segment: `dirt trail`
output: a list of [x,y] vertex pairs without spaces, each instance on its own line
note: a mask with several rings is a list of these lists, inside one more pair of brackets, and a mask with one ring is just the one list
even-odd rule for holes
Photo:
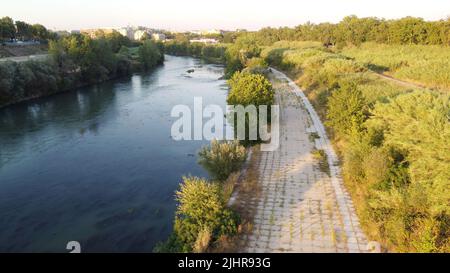
[[382,79],[393,82],[397,84],[408,88],[421,89],[428,88],[422,85],[409,82],[398,79],[392,77],[387,75],[375,72],[373,73]]
[[[273,152],[260,152],[254,168],[259,172],[258,187],[260,192],[251,197],[238,198],[239,206],[252,211],[254,216],[250,232],[243,235],[239,240],[238,250],[242,252],[365,252],[367,243],[366,237],[362,232],[350,198],[344,188],[337,162],[337,157],[326,135],[325,130],[313,108],[301,90],[289,79],[282,73],[273,69],[270,78],[274,85],[276,92],[276,104],[280,105],[280,148]],[[319,169],[319,164],[311,152],[315,149],[324,150],[328,157],[329,174]],[[320,138],[315,139],[311,137],[312,133]]]

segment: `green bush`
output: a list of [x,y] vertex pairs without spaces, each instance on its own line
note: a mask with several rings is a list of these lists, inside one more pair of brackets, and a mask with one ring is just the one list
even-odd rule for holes
[[355,132],[361,131],[362,125],[366,118],[364,111],[366,103],[361,92],[354,83],[348,82],[344,82],[339,89],[333,92],[332,93],[328,100],[327,115],[327,125],[332,127],[337,134],[341,136],[345,136]]
[[269,80],[262,75],[258,74],[236,72],[228,82],[230,89],[229,94],[227,100],[228,104],[233,105],[244,105],[242,106],[254,105],[257,107],[260,105],[265,105],[269,106],[273,104],[274,98],[274,94],[272,85]]
[[[197,177],[183,177],[183,182],[181,185],[180,190],[176,192],[176,199],[178,203],[175,219],[173,234],[168,241],[155,247],[155,251],[164,252],[192,252],[194,249],[198,251],[199,245],[202,245],[202,251],[206,248],[205,243],[206,237],[213,241],[224,235],[232,235],[236,234],[239,221],[239,217],[232,211],[226,207],[226,204],[222,197],[220,185]],[[208,236],[203,233],[208,230]]]
[[145,70],[155,67],[158,64],[162,63],[164,59],[164,57],[157,46],[153,41],[149,40],[145,40],[143,44],[143,45],[140,46],[138,50],[139,60]]
[[396,251],[407,252],[444,252],[450,249],[449,233],[450,227],[450,172],[448,166],[450,158],[447,152],[450,148],[450,130],[448,116],[450,112],[450,96],[441,94],[426,92],[413,92],[397,96],[387,102],[378,102],[371,112],[371,116],[364,124],[366,129],[350,139],[344,150],[344,159],[343,172],[345,179],[361,196],[360,213],[366,217],[362,221],[369,221],[385,244]]
[[213,178],[222,181],[226,180],[231,173],[239,170],[242,165],[245,161],[246,157],[246,151],[245,147],[240,145],[238,141],[225,141],[221,142],[214,139],[209,146],[203,147],[199,153],[199,164],[203,166],[210,174]]

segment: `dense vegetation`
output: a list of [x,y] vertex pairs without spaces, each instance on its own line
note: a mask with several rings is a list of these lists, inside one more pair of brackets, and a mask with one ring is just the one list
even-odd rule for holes
[[[450,19],[430,22],[420,18],[406,17],[401,19],[391,20],[380,19],[375,17],[361,18],[354,16],[347,16],[337,24],[327,23],[314,24],[309,22],[298,26],[294,28],[264,28],[257,32],[252,33],[253,39],[258,45],[267,46],[279,41],[318,41],[325,45],[334,45],[341,47],[348,45],[359,45],[365,42],[373,42],[389,44],[412,44],[435,45],[450,45]],[[234,39],[239,36],[246,33],[244,30],[233,35]]]
[[225,60],[226,45],[220,44],[212,44],[210,45],[202,43],[195,42],[191,44],[188,39],[187,41],[183,40],[181,41],[176,40],[164,43],[164,49],[165,53],[172,55],[179,56],[191,56],[201,58],[214,62],[223,63]]
[[432,88],[438,88],[450,90],[450,51],[448,47],[437,46],[433,45],[391,45],[371,43],[366,43],[358,47],[347,47],[342,50],[343,55],[353,58],[360,63],[369,68],[375,71],[387,74],[396,78],[420,84]]
[[204,147],[199,153],[200,161],[199,159],[199,164],[203,166],[209,173],[212,178],[218,180],[222,181],[227,179],[231,173],[238,171],[242,165],[246,158],[246,151],[244,147],[240,145],[238,141],[228,142],[220,142],[216,140],[213,140],[210,147]]
[[[280,67],[296,78],[326,123],[342,159],[344,180],[352,192],[362,224],[371,238],[379,241],[390,250],[420,252],[441,252],[450,250],[450,170],[449,143],[450,121],[450,97],[448,93],[419,89],[414,91],[390,81],[382,80],[369,70],[366,64],[329,49],[316,42],[278,42],[269,47],[265,47],[261,54],[269,64]],[[356,47],[352,52],[358,52]]]
[[0,63],[0,105],[12,103],[26,99],[37,97],[63,91],[83,85],[101,82],[113,78],[130,74],[133,69],[150,69],[163,61],[163,56],[158,47],[152,41],[146,41],[138,48],[138,55],[135,59],[128,48],[129,40],[117,34],[113,34],[95,40],[82,35],[72,35],[50,41],[49,48],[50,59],[45,61],[5,62]]
[[410,87],[380,78],[373,72],[383,73],[425,86],[448,89],[450,83],[448,45],[449,21],[427,22],[414,18],[387,21],[369,18],[348,17],[338,24],[306,24],[293,29],[266,29],[256,32],[239,32],[233,37],[234,43],[227,46],[225,54],[227,76],[231,78],[229,104],[251,104],[265,98],[264,93],[255,92],[255,81],[249,79],[251,74],[238,71],[248,71],[250,67],[272,65],[284,70],[300,84],[324,121],[342,160],[344,181],[351,192],[364,229],[371,239],[380,241],[388,250],[406,252],[450,252],[450,171],[449,162],[450,98],[449,93]]
[[48,39],[52,39],[56,38],[56,34],[46,29],[43,25],[39,24],[35,24],[31,25],[25,22],[19,21],[15,21],[9,17],[4,17],[0,19],[0,41],[3,40],[19,39],[20,40],[29,40],[33,39],[34,40],[47,41]]
[[231,142],[224,142],[212,141],[211,145],[203,148],[199,153],[200,162],[208,171],[214,180],[210,181],[196,177],[184,177],[179,191],[176,192],[176,199],[178,203],[174,224],[174,229],[172,234],[167,241],[160,244],[155,247],[155,252],[205,252],[213,244],[237,233],[239,222],[239,216],[226,206],[232,192],[235,180],[229,178],[233,172],[238,171],[245,160],[246,156],[245,148],[235,141]]
[[264,76],[260,74],[255,74],[242,72],[238,72],[234,73],[232,77],[228,81],[230,89],[227,99],[227,103],[231,105],[244,105],[242,106],[254,105],[257,107],[261,105],[265,105],[269,106],[273,104],[274,98],[274,94],[272,85],[268,79]]

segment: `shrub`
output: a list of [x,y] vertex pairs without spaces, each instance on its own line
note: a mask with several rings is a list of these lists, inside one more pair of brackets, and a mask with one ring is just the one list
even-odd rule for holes
[[328,101],[327,118],[326,124],[332,127],[335,132],[341,136],[349,135],[350,133],[360,131],[363,123],[366,117],[364,111],[366,104],[361,92],[354,83],[348,82],[344,82],[338,90],[334,91]]
[[144,69],[149,69],[154,67],[162,62],[164,57],[159,50],[157,46],[154,42],[150,40],[146,40],[139,48],[138,50],[139,60],[142,65]]
[[433,205],[429,208],[434,215],[442,212],[450,213],[450,169],[448,163],[450,159],[449,151],[450,147],[450,128],[449,124],[450,102],[450,96],[446,95],[426,92],[415,92],[401,95],[385,104],[379,103],[372,112],[374,116],[369,124],[373,126],[384,127],[385,144],[395,147],[406,155],[406,159],[409,163],[409,172],[413,183],[420,183],[425,190],[424,194],[428,195]]
[[174,231],[172,235],[167,242],[158,245],[154,250],[161,252],[182,252],[203,251],[207,248],[207,243],[225,235],[233,235],[237,232],[237,228],[239,223],[239,218],[234,212],[227,208],[221,194],[221,188],[219,184],[209,182],[206,180],[196,177],[183,177],[183,182],[179,191],[176,192],[176,198],[178,205],[175,218]]
[[269,106],[273,104],[274,96],[273,88],[271,83],[264,76],[257,74],[246,73],[236,72],[228,82],[230,86],[230,91],[228,96],[227,101],[230,105],[241,105],[245,106],[250,105],[254,105],[257,107],[260,105],[267,105]]
[[203,147],[199,153],[200,161],[199,159],[199,164],[203,166],[210,174],[214,178],[222,181],[226,180],[231,173],[236,171],[240,169],[246,158],[246,152],[245,147],[241,146],[238,141],[225,141],[221,142],[214,139],[209,146]]

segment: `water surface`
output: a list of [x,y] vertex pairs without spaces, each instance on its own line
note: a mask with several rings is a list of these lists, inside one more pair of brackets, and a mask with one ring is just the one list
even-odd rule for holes
[[[176,118],[169,117],[172,107],[177,104],[193,105],[193,96],[202,96],[205,104],[218,104],[224,107],[227,93],[225,81],[219,79],[223,73],[223,67],[204,63],[192,58],[167,56],[165,65],[148,74],[138,74],[122,79],[13,106],[0,110],[0,252],[68,252],[65,248],[68,241],[80,241],[83,252],[151,252],[156,242],[163,240],[171,233],[175,204],[174,195],[182,176],[188,174],[206,176],[205,172],[197,163],[196,152],[207,141],[174,141],[170,135],[170,129]],[[195,68],[195,73],[187,74],[187,69]]]

